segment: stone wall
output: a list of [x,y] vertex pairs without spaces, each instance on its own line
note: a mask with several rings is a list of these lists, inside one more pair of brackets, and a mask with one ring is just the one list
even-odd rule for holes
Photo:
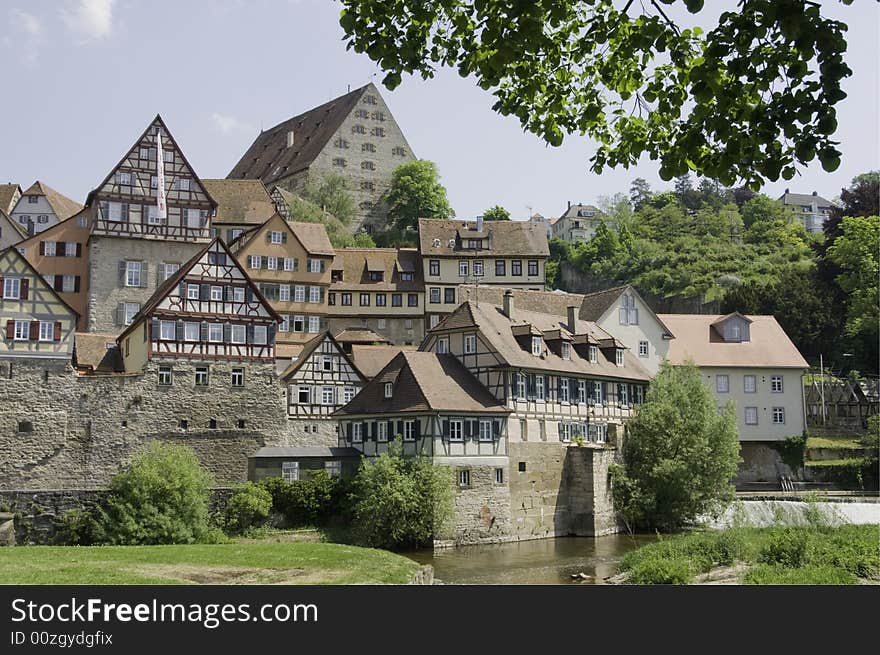
[[740,442],[740,455],[742,459],[733,482],[739,488],[746,488],[755,483],[769,483],[777,487],[782,476],[788,477],[792,479],[800,479],[802,470],[794,471],[786,464],[782,460],[780,453],[768,444],[760,442]]
[[287,424],[285,444],[272,444],[275,445],[300,446],[323,446],[334,447],[339,446],[338,421],[324,416],[317,416],[312,419],[288,419]]
[[[457,545],[503,541],[509,538],[512,526],[510,517],[511,513],[510,489],[507,483],[496,483],[496,468],[502,468],[506,481],[508,474],[507,466],[498,464],[484,465],[477,463],[475,458],[468,458],[469,464],[461,463],[452,467],[456,475],[455,484],[454,512],[452,541]],[[466,487],[458,486],[457,481],[458,470],[468,468],[470,475],[470,484]]]
[[282,390],[272,363],[250,363],[246,368],[245,387],[240,389],[230,387],[230,362],[212,362],[208,387],[194,387],[194,362],[175,359],[173,384],[169,387],[158,387],[157,360],[151,361],[142,375],[78,376],[67,363],[31,360],[0,363],[0,453],[0,489],[103,488],[119,467],[148,442],[154,439],[191,446],[219,484],[244,481],[247,474],[247,458],[261,447],[289,445],[295,439],[289,435]]

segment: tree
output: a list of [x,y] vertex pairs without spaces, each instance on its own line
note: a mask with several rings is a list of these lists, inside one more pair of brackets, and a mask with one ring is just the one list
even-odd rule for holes
[[627,435],[622,448],[623,464],[612,466],[613,494],[616,509],[630,525],[670,530],[692,523],[700,516],[720,511],[734,499],[734,490],[731,480],[736,473],[740,457],[734,405],[730,402],[719,415],[714,397],[704,385],[698,368],[691,363],[674,367],[665,362],[649,389],[644,403],[627,425]]
[[347,191],[347,179],[336,173],[325,173],[317,178],[310,177],[305,185],[301,194],[304,198],[336,218],[344,225],[350,225],[356,215],[356,207],[354,199]]
[[375,243],[370,235],[362,232],[352,235],[344,224],[334,216],[311,201],[297,196],[292,196],[287,203],[290,216],[292,221],[317,223],[323,223],[331,244],[336,248],[355,247],[375,247]]
[[211,476],[201,468],[195,452],[187,446],[166,444],[154,440],[147,448],[136,454],[127,466],[113,477],[101,522],[109,543],[126,545],[143,544],[181,544],[209,542],[216,538],[216,532],[209,523],[209,502],[213,481]]
[[427,160],[416,160],[399,165],[393,172],[391,184],[386,198],[390,206],[389,217],[393,222],[394,227],[401,230],[416,230],[419,218],[448,218],[455,215],[448,202],[446,190],[439,181],[439,176],[435,163]]
[[[708,32],[698,27],[682,29],[668,18],[662,6],[675,0],[628,1],[620,8],[611,1],[540,0],[512,4],[507,0],[457,0],[418,4],[403,0],[342,0],[341,23],[349,48],[366,54],[386,72],[383,83],[392,90],[407,73],[432,78],[438,65],[454,68],[463,76],[473,76],[480,88],[494,92],[494,111],[518,117],[524,128],[559,146],[567,134],[586,134],[598,143],[591,167],[596,174],[609,167],[634,165],[644,154],[660,162],[660,177],[666,181],[692,170],[731,186],[738,179],[756,188],[763,179],[793,178],[797,167],[818,158],[827,172],[838,168],[841,154],[832,138],[837,126],[835,105],[846,97],[840,82],[852,73],[844,61],[846,24],[825,17],[819,4],[805,0],[741,0],[736,11],[724,11]],[[688,11],[695,14],[703,10],[704,0],[683,0]]]
[[498,205],[496,205],[483,212],[483,218],[488,221],[510,221],[510,212],[503,207]]
[[638,211],[648,202],[653,194],[649,183],[643,178],[640,177],[633,180],[630,187],[630,200],[633,211]]
[[434,537],[442,532],[453,512],[453,484],[451,468],[434,465],[428,456],[403,456],[402,440],[398,436],[385,453],[371,461],[364,459],[352,486],[353,510],[353,533],[358,542],[369,546],[387,548],[416,547],[430,544]]

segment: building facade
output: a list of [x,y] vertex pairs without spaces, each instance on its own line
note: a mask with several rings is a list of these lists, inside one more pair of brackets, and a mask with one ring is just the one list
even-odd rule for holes
[[308,181],[328,173],[340,174],[346,181],[347,187],[357,206],[357,220],[352,223],[352,229],[370,232],[384,227],[387,222],[387,208],[382,199],[390,186],[392,172],[398,165],[416,159],[402,131],[375,85],[371,83],[280,123],[261,133],[228,175],[232,179],[260,179],[267,187],[280,186],[294,193],[301,192]]
[[20,196],[10,213],[10,218],[23,227],[30,236],[41,232],[56,224],[69,218],[83,209],[82,205],[61,194],[44,183],[38,180]]
[[331,283],[328,299],[328,314],[330,331],[337,334],[350,328],[367,328],[386,338],[395,345],[418,345],[425,335],[425,298],[421,265],[418,250],[405,248],[345,248],[337,251],[331,270]]
[[819,233],[823,232],[824,223],[829,217],[834,203],[820,196],[814,191],[810,194],[790,193],[787,188],[784,193],[778,200],[786,207],[791,208],[796,219],[803,224],[807,232],[814,233]]
[[543,290],[546,282],[545,270],[549,249],[546,233],[539,224],[525,221],[484,221],[480,219],[474,222],[433,219],[419,219],[420,254],[425,285],[425,313],[428,329],[435,327],[443,317],[451,313],[461,301],[458,285],[467,284]]
[[591,240],[594,236],[599,225],[605,218],[604,213],[596,207],[591,205],[577,204],[572,205],[569,201],[566,212],[551,223],[552,238],[557,238],[571,242],[582,240]]

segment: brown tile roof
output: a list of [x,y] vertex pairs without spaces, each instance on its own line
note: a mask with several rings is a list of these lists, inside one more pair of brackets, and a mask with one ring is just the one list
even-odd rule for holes
[[212,224],[243,224],[258,225],[263,223],[275,213],[275,207],[267,190],[259,180],[213,179],[202,179],[203,186],[211,197],[217,202],[216,216],[211,220]]
[[11,213],[13,206],[13,201],[16,195],[20,194],[21,190],[19,185],[14,183],[9,183],[0,185],[0,210],[7,214]]
[[[374,92],[378,93],[373,85],[369,84],[284,121],[260,134],[227,176],[236,179],[260,179],[267,185],[309,167],[354,108],[367,88],[373,87]],[[294,133],[294,143],[292,147],[287,147],[287,134],[291,129]]]
[[23,196],[31,195],[44,196],[52,209],[60,221],[66,220],[83,209],[83,205],[67,197],[53,189],[41,181],[38,180],[25,191],[24,190]]
[[660,314],[660,318],[675,332],[676,338],[670,342],[667,357],[672,364],[679,364],[689,359],[701,367],[797,368],[804,369],[809,368],[807,363],[773,316],[750,315],[750,342],[724,342],[712,325],[723,317],[716,315]]
[[611,306],[615,304],[622,294],[630,287],[627,285],[623,285],[585,295],[582,298],[581,309],[579,315],[586,320],[597,321]]
[[[549,251],[546,230],[542,225],[528,221],[485,221],[482,233],[477,233],[475,229],[476,223],[472,221],[433,219],[419,219],[419,231],[420,251],[423,256],[441,256],[452,257],[481,255],[482,256],[549,257]],[[489,241],[489,250],[479,250],[455,249],[455,245],[449,246],[450,240],[473,238],[484,238],[487,234]]]
[[75,335],[75,340],[73,357],[75,366],[80,369],[84,369],[88,372],[105,373],[117,373],[124,372],[124,365],[121,353],[117,343],[115,334],[83,333],[78,332]]
[[398,354],[403,351],[417,351],[417,346],[370,345],[354,344],[352,347],[352,358],[360,371],[369,380],[376,376]]
[[779,199],[784,205],[791,206],[811,206],[814,199],[817,203],[817,208],[830,208],[834,206],[832,202],[818,195],[795,193],[791,193],[787,191]]
[[[466,413],[509,413],[473,375],[453,355],[439,355],[435,353],[402,351],[358,393],[350,403],[336,412],[336,416],[414,412],[452,411]],[[384,398],[384,386],[387,381],[394,385],[392,398]]]
[[[424,290],[424,286],[419,254],[416,249],[402,248],[345,248],[336,251],[336,256],[331,267],[332,271],[343,271],[343,280],[331,282],[331,290],[372,291],[386,291],[415,292]],[[412,281],[400,281],[400,269],[407,270],[411,270],[415,273]],[[370,281],[368,271],[384,271],[383,281]]]
[[590,321],[578,320],[574,334],[567,329],[565,317],[519,309],[514,303],[513,320],[504,315],[502,307],[482,302],[477,306],[473,301],[466,301],[435,327],[432,333],[467,327],[467,311],[472,318],[474,324],[505,363],[512,367],[553,372],[596,376],[609,378],[647,381],[652,377],[631,352],[625,351],[623,367],[617,366],[614,353],[600,350],[597,363],[590,363],[587,351],[579,352],[579,345],[572,348],[571,359],[564,359],[552,348],[545,348],[544,356],[538,357],[532,355],[528,344],[521,345],[514,332],[524,332],[522,339],[533,333],[544,333],[557,330],[571,334],[576,344],[583,343],[585,338],[578,339],[578,335],[585,335],[589,343],[597,343],[611,347],[613,337]]
[[335,336],[335,340],[340,343],[379,344],[389,344],[392,342],[382,335],[368,328],[358,327],[350,327],[342,330]]
[[300,222],[290,221],[288,223],[296,236],[310,254],[321,255],[334,256],[336,252],[331,243],[327,234],[325,226],[319,223]]

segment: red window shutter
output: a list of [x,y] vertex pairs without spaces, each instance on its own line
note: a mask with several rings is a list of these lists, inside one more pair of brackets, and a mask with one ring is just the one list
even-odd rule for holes
[[62,330],[62,324],[59,320],[54,323],[54,331],[53,338],[56,342],[61,340]]
[[20,300],[28,300],[29,284],[29,280],[25,278],[20,281]]
[[39,337],[39,333],[40,323],[39,321],[31,321],[29,325],[29,339],[33,341],[37,341]]
[[15,320],[7,320],[6,327],[6,338],[10,340],[14,339],[15,331]]

